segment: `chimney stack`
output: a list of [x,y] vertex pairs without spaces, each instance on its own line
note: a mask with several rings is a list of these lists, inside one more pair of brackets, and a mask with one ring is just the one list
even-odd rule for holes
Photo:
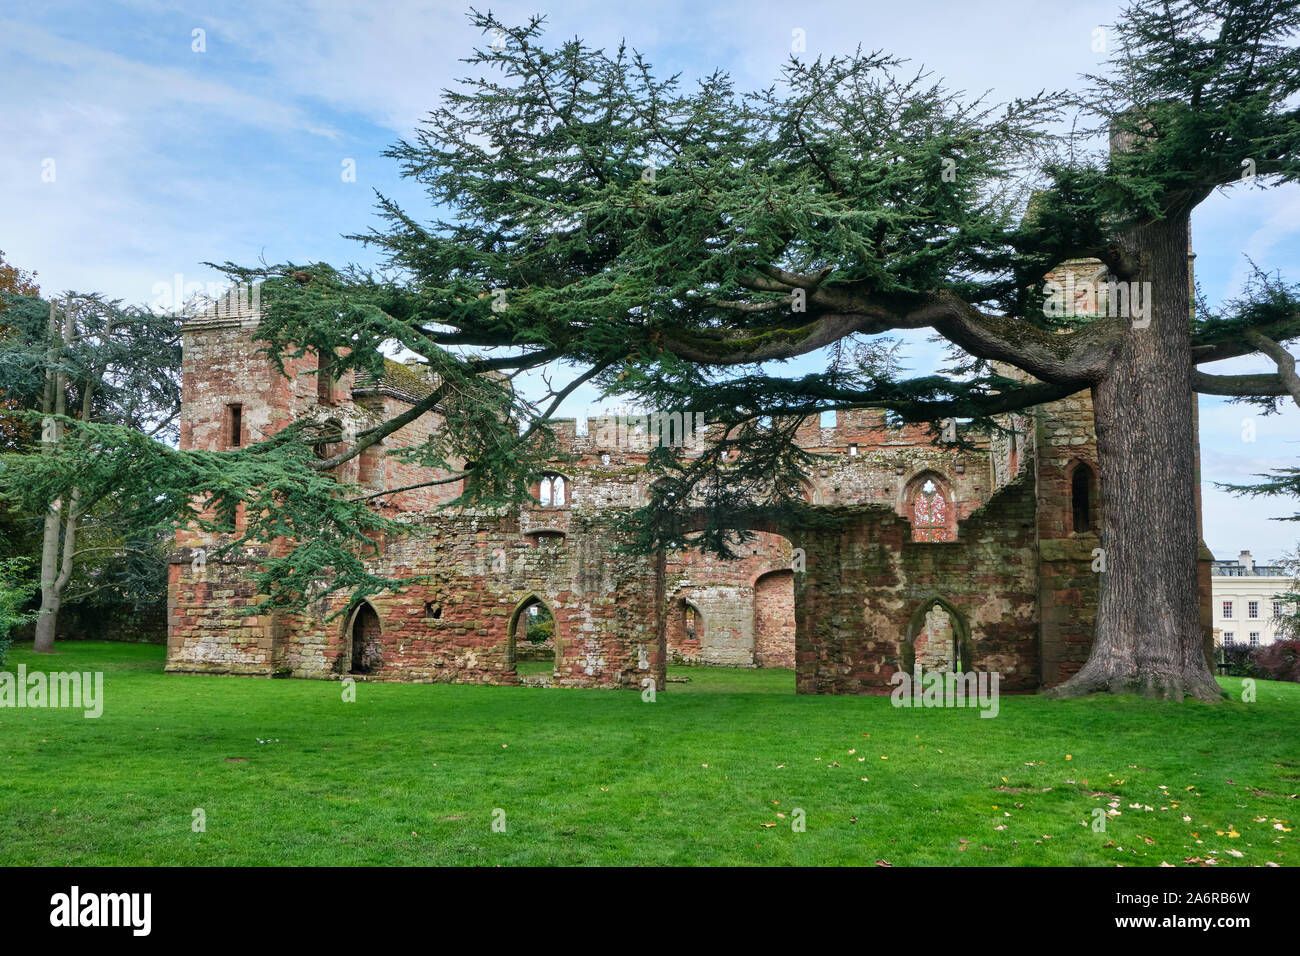
[[1250,551],[1246,550],[1241,552],[1239,556],[1239,561],[1244,568],[1247,574],[1253,574],[1254,568],[1254,564],[1252,555]]

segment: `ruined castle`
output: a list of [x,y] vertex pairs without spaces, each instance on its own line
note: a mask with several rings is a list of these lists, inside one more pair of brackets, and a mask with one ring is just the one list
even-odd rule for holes
[[[650,480],[644,465],[654,436],[643,420],[589,420],[583,433],[572,419],[556,423],[565,462],[536,478],[533,504],[502,515],[441,508],[461,492],[455,482],[385,495],[375,505],[408,525],[411,533],[385,542],[373,563],[379,573],[415,583],[350,606],[339,596],[321,599],[304,612],[245,613],[258,602],[248,563],[277,545],[203,565],[192,557],[222,543],[190,529],[179,532],[169,580],[167,671],[250,675],[613,688],[664,688],[670,662],[793,669],[800,693],[887,693],[899,669],[996,671],[1003,690],[1033,690],[1061,682],[1087,658],[1099,589],[1099,480],[1090,396],[1084,393],[1004,417],[1005,431],[959,443],[922,425],[895,425],[882,412],[857,410],[801,425],[796,442],[822,458],[804,477],[803,498],[840,520],[814,531],[757,519],[742,554],[728,561],[694,552],[635,555],[617,549],[616,517],[647,502]],[[365,381],[318,374],[315,356],[286,359],[284,376],[256,349],[257,309],[226,306],[188,320],[183,331],[182,449],[231,450],[256,442],[308,414],[352,433],[398,414],[429,394],[433,384],[417,369],[390,360],[382,377]],[[444,423],[435,411],[337,468],[339,480],[378,490],[414,485],[432,474],[387,453],[419,443]],[[1210,556],[1201,549],[1202,619],[1209,635]],[[544,641],[530,641],[530,617],[550,621]],[[521,669],[520,661],[540,655],[553,665]]]

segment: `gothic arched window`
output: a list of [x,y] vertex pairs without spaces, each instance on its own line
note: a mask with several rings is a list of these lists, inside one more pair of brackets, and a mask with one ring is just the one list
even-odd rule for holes
[[912,505],[913,541],[952,541],[953,537],[951,529],[952,519],[952,503],[948,500],[939,484],[933,478],[926,478],[916,489]]
[[553,473],[549,473],[542,476],[539,488],[539,502],[544,506],[563,507],[566,503],[566,482],[564,476]]

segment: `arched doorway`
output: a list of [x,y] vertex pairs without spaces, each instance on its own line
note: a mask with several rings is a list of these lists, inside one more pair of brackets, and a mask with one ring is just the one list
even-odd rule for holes
[[353,614],[349,633],[350,651],[350,673],[360,675],[376,673],[382,666],[382,629],[378,614],[369,602],[362,602]]
[[768,572],[759,576],[754,584],[754,621],[753,625],[755,665],[759,667],[793,669],[795,664],[794,574],[791,569],[785,568]]
[[512,615],[508,628],[507,658],[509,667],[516,673],[523,675],[552,674],[560,657],[556,618],[550,607],[538,596],[530,595],[519,604]]
[[673,664],[698,663],[702,637],[705,631],[705,618],[697,603],[686,596],[670,599],[665,622],[665,636],[668,659]]
[[935,597],[924,600],[912,615],[901,649],[902,668],[911,674],[919,666],[923,672],[962,673],[972,670],[973,646],[970,639],[969,628],[962,614],[944,598]]

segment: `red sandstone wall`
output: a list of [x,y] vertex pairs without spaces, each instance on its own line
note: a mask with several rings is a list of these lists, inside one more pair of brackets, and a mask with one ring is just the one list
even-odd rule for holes
[[1002,690],[1030,689],[1038,685],[1037,575],[1034,530],[1035,501],[1030,476],[1023,474],[1017,482],[999,491],[984,508],[963,522],[956,542],[912,542],[909,523],[892,511],[880,507],[844,508],[842,530],[794,539],[807,550],[807,574],[795,574],[797,632],[797,686],[801,693],[890,693],[890,677],[903,667],[907,631],[915,615],[941,597],[955,607],[967,624],[974,650],[971,663],[974,670],[999,672]]
[[1040,408],[1036,417],[1035,450],[1037,465],[1037,506],[1036,521],[1039,557],[1039,612],[1042,623],[1042,660],[1040,678],[1044,686],[1056,685],[1074,675],[1086,660],[1091,646],[1100,581],[1099,573],[1093,570],[1094,550],[1101,548],[1099,486],[1094,484],[1090,509],[1092,530],[1081,532],[1073,530],[1072,476],[1081,463],[1091,468],[1099,481],[1104,479],[1097,466],[1096,439],[1092,427],[1092,405],[1089,393],[1083,392]]
[[[1073,456],[1096,461],[1089,417],[1078,396],[1051,408],[1037,422],[1035,471],[1023,467],[1035,454],[1029,442],[997,436],[969,452],[937,441],[926,426],[889,427],[875,411],[841,412],[833,429],[808,421],[798,432],[801,445],[829,456],[808,474],[811,501],[820,507],[842,507],[849,524],[837,532],[762,531],[740,560],[725,563],[696,553],[637,558],[615,553],[612,521],[619,510],[637,507],[648,498],[647,435],[617,431],[608,420],[593,420],[581,436],[572,423],[557,423],[561,448],[578,457],[555,467],[568,478],[568,502],[561,508],[533,507],[508,518],[433,511],[461,491],[454,483],[386,496],[381,506],[414,522],[414,535],[385,545],[377,570],[420,583],[369,599],[379,617],[381,662],[371,679],[515,683],[509,626],[518,606],[532,596],[544,600],[556,618],[555,683],[572,686],[638,687],[651,678],[661,690],[668,657],[747,666],[796,666],[801,692],[888,693],[888,677],[900,666],[913,616],[939,596],[952,603],[970,631],[974,668],[1001,672],[1005,689],[1029,688],[1064,675],[1086,654],[1096,583],[1090,571],[1091,541],[1069,532],[1068,467]],[[182,549],[171,572],[169,669],[327,677],[350,670],[350,635],[346,599],[337,596],[298,616],[244,616],[238,611],[256,603],[246,566],[211,564],[199,575]],[[220,448],[224,406],[242,401],[249,443],[302,414],[318,412],[314,374],[287,381],[254,354],[248,327],[200,329],[186,333],[182,447]],[[383,446],[340,467],[339,478],[378,488],[418,483],[433,473],[382,454],[423,440],[442,423],[432,414],[391,436]],[[908,483],[924,473],[936,473],[951,493],[958,540],[914,543],[906,516]],[[358,430],[408,406],[383,390],[357,391],[344,380],[323,412]],[[703,626],[693,641],[686,638],[678,611],[687,598],[700,608]],[[807,551],[807,570],[790,572],[793,546]],[[177,539],[183,550],[213,544],[185,531]],[[565,535],[558,548],[542,547],[538,533]],[[291,373],[315,370],[310,356],[290,366]]]
[[754,588],[754,629],[755,663],[761,667],[794,669],[795,665],[796,632],[794,606],[794,573],[789,569],[770,572],[759,578]]
[[[667,557],[665,565],[667,604],[667,644],[670,661],[735,666],[793,666],[793,652],[778,659],[786,663],[766,663],[760,659],[757,631],[759,623],[755,584],[765,573],[791,568],[792,547],[787,539],[771,532],[755,532],[751,541],[736,546],[741,555],[730,562],[696,552],[675,552]],[[684,607],[687,601],[698,609],[697,633],[693,639],[686,634]],[[775,627],[780,610],[768,595],[765,628]],[[794,628],[792,588],[784,610],[786,625]],[[765,633],[764,640],[773,640]]]
[[[555,685],[642,688],[648,679],[661,691],[665,685],[659,568],[654,557],[610,556],[605,546],[609,533],[606,523],[594,515],[583,515],[584,529],[571,533],[559,547],[537,547],[512,520],[462,516],[421,523],[409,537],[386,544],[377,572],[422,581],[397,593],[385,592],[368,599],[380,618],[382,664],[368,676],[372,679],[490,683],[517,683],[509,630],[517,609],[532,596],[541,599],[555,615]],[[325,615],[345,608],[342,598],[299,624],[284,659],[294,676],[344,675],[350,671],[349,614],[324,621]]]

